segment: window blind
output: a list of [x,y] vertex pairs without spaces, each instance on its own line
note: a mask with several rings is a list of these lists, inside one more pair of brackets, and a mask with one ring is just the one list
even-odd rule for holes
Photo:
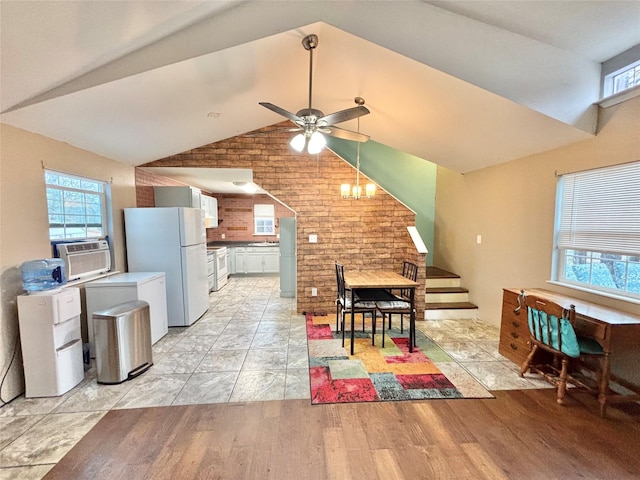
[[274,217],[275,213],[274,204],[254,204],[254,215],[257,217]]
[[558,248],[571,249],[608,252],[630,255],[640,255],[640,161],[632,163],[564,175],[560,177],[561,200],[558,239]]

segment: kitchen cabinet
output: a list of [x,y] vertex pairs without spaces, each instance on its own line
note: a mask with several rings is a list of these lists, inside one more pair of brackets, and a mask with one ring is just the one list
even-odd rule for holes
[[235,273],[247,273],[246,266],[246,253],[247,247],[235,247]]
[[279,272],[279,248],[273,247],[275,248],[267,247],[268,252],[264,252],[263,261],[263,268],[264,273],[275,273]]
[[227,247],[228,259],[228,272],[230,275],[236,273],[236,247]]
[[228,260],[227,265],[229,269],[229,275],[233,275],[236,271],[236,247],[227,247],[227,258]]
[[242,273],[246,274],[261,273],[275,273],[279,272],[279,246],[272,247],[235,247],[235,256],[234,254],[235,263],[232,267],[231,273]]
[[217,198],[206,195],[201,195],[201,207],[205,213],[205,224],[206,228],[218,228],[218,211]]
[[188,207],[202,209],[202,195],[200,190],[196,188],[188,186],[154,186],[154,203],[156,207]]
[[246,273],[263,273],[264,253],[262,249],[267,247],[256,247],[254,248],[247,248],[246,259]]

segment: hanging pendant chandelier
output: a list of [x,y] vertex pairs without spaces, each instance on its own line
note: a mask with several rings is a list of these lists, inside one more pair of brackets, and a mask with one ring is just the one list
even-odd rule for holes
[[[354,185],[348,184],[342,184],[340,189],[342,198],[345,199],[353,199],[357,200],[363,197],[362,187],[360,184],[360,142],[357,142],[356,167],[356,180]],[[376,190],[376,185],[372,183],[367,183],[365,186],[364,195],[368,198],[375,196]],[[362,106],[364,105],[365,101],[362,97],[356,97],[354,100],[357,105]],[[360,118],[357,118],[357,133],[360,134]]]

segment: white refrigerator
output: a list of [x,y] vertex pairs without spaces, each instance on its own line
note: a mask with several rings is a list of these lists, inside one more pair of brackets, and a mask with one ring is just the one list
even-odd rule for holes
[[155,272],[162,271],[166,273],[168,326],[189,326],[199,319],[208,309],[208,282],[206,248],[206,234],[203,210],[183,207],[156,207],[152,208],[125,208],[125,227],[128,270],[132,272]]

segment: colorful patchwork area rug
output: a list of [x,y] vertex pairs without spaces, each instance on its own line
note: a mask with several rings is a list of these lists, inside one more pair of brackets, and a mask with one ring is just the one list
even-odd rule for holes
[[[335,316],[314,316],[308,313],[306,317],[308,345],[311,398],[312,404],[410,400],[468,398],[494,398],[489,392],[432,340],[419,330],[415,331],[417,347],[409,354],[408,327],[401,334],[399,316],[394,316],[392,329],[385,331],[385,348],[382,348],[381,321],[378,317],[377,333],[374,346],[371,337],[371,318],[365,318],[364,333],[362,328],[363,318],[357,314],[355,324],[355,355],[350,355],[350,332],[346,331],[344,348],[342,345],[342,334],[336,331]],[[350,329],[350,319],[347,315],[347,329]],[[406,318],[405,327],[409,326]]]

